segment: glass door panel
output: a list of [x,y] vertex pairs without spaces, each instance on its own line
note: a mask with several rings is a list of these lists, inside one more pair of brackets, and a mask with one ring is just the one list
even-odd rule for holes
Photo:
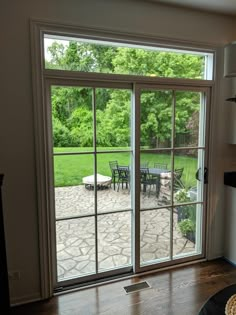
[[100,273],[116,274],[132,267],[131,245],[132,241],[131,226],[133,212],[131,205],[132,194],[130,177],[132,168],[131,131],[130,117],[131,113],[131,91],[122,89],[87,87],[77,87],[51,86],[52,128],[54,168],[54,199],[56,214],[56,246],[57,282],[68,281],[98,278]]
[[87,275],[93,274],[96,272],[95,255],[95,224],[94,217],[88,217],[86,218],[70,219],[56,222],[56,239],[57,261],[57,277],[58,281],[63,281]]
[[[91,87],[51,86],[51,92],[54,181],[54,202],[55,206],[57,281],[71,283],[92,280],[133,270],[137,271],[155,268],[159,265],[171,265],[180,259],[184,261],[203,255],[203,247],[204,183],[204,170],[206,155],[205,139],[206,97],[203,91],[182,90],[163,86],[159,89],[153,87],[141,89],[139,84],[137,90],[108,87],[96,87],[94,81]],[[132,96],[139,101],[133,104]]]
[[120,213],[115,213],[103,215],[98,215],[98,267],[99,271],[103,271],[115,269],[120,268],[126,266],[131,266],[131,212],[118,212]]
[[140,105],[141,103],[140,112],[140,148],[143,149],[166,148],[171,148],[172,130],[172,91],[166,90],[153,90],[142,90],[140,98]]
[[202,208],[202,204],[190,204],[188,205],[176,206],[174,210],[174,215],[173,224],[174,228],[173,239],[173,244],[176,244],[173,247],[173,258],[176,259],[186,257],[192,255],[201,254],[202,248],[202,215],[203,217]]
[[[61,149],[67,150],[69,148],[60,148],[61,152],[54,155],[54,185],[55,207],[56,220],[92,214],[95,214],[95,207],[94,190],[92,189],[93,183],[90,178],[91,174],[94,174],[94,156],[91,154],[80,154],[76,155],[64,154]],[[56,148],[55,151],[59,151]]]
[[202,99],[202,93],[198,92],[184,91],[176,91],[175,94],[175,136],[174,143],[175,141],[174,147],[198,147],[202,141],[203,140],[200,134],[199,125],[201,119],[200,114],[204,114],[204,103],[201,103]]
[[171,171],[172,167],[171,156],[171,152],[168,150],[156,151],[143,151],[143,149],[140,153],[140,203],[141,209],[146,209],[155,208],[159,206],[167,206],[171,204],[171,181],[172,175]]
[[102,184],[98,187],[99,191],[97,193],[97,209],[98,213],[121,211],[127,210],[131,211],[131,182],[130,178],[131,166],[131,152],[116,153],[118,152],[111,152],[109,153],[101,153],[97,155],[97,170],[98,174],[103,174],[104,178],[101,178],[104,180],[104,184]]
[[170,244],[171,213],[171,209],[165,208],[160,209],[155,209],[148,211],[141,211],[140,220],[140,260],[141,266],[158,263],[170,260]]
[[[103,88],[96,88],[96,92],[95,96],[96,102],[96,139],[97,151],[125,150],[130,150],[131,138],[131,97],[132,95],[130,90],[113,89]],[[125,165],[126,163],[129,161],[125,161]]]
[[202,255],[203,251],[203,232],[204,180],[205,150],[205,135],[206,97],[204,92],[174,89],[162,90],[154,90],[151,86],[150,91],[146,88],[140,90],[140,172],[139,176],[140,182],[140,265],[142,269],[149,265],[155,265],[165,262],[167,264],[183,258],[187,261],[189,257]]

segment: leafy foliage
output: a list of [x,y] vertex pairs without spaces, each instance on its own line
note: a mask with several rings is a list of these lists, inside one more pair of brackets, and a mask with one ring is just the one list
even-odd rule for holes
[[[196,209],[194,204],[185,204],[177,207],[178,215],[178,225],[181,232],[184,236],[187,236],[189,232],[190,233],[195,232],[196,228]],[[185,189],[181,189],[176,193],[175,194],[175,201],[180,204],[183,203],[187,203],[192,201],[188,194],[188,191]]]
[[[157,51],[134,48],[117,47],[71,41],[67,45],[55,41],[48,49],[50,56],[50,60],[46,62],[46,67],[52,69],[76,70],[77,71],[111,73],[143,75],[166,77],[191,78],[197,79],[202,78],[203,68],[203,58],[200,56]],[[89,147],[93,145],[94,138],[93,121],[93,105],[92,88],[80,87],[74,87],[54,86],[51,91],[54,146],[78,146]],[[97,145],[117,147],[130,145],[131,91],[101,88],[96,88],[96,131]],[[154,147],[171,139],[172,129],[172,91],[161,91],[148,90],[141,93],[141,146]],[[176,93],[175,129],[176,135],[190,132],[189,126],[198,126],[195,122],[200,102],[199,93],[193,93],[184,91]]]

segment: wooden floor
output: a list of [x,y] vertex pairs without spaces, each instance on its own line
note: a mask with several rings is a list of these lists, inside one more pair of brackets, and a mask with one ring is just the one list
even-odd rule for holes
[[[157,273],[127,280],[122,280],[117,282],[79,291],[71,293],[65,293],[59,296],[54,297],[47,301],[35,303],[13,308],[9,314],[16,315],[94,315],[100,314],[103,315],[155,315],[197,315],[203,303],[212,295],[223,288],[236,282],[236,268],[222,259],[213,261],[200,263],[186,267],[181,267],[168,271],[157,272]],[[144,280],[148,281],[152,288],[130,294],[126,294],[123,287]]]

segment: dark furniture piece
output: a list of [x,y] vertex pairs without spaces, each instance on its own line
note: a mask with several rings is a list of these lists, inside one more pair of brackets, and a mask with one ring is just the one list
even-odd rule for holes
[[119,191],[120,183],[122,186],[122,190],[125,183],[126,188],[128,188],[129,190],[130,180],[130,171],[129,166],[118,166],[118,176],[117,185],[118,183],[117,191]]
[[143,184],[143,192],[146,192],[148,188],[148,196],[150,196],[152,185],[153,187],[154,185],[157,198],[159,194],[160,178],[160,170],[156,169],[142,168],[140,168],[140,182],[142,186]]
[[109,164],[111,172],[112,181],[114,190],[115,190],[115,185],[119,177],[118,166],[118,161],[116,160],[114,161],[109,161]]
[[236,294],[236,284],[229,286],[218,292],[216,294],[209,298],[209,299],[200,310],[199,315],[225,315],[225,307],[227,302],[232,295]]
[[8,277],[7,265],[6,252],[5,238],[4,227],[3,211],[2,204],[2,200],[1,189],[3,181],[3,177],[4,177],[1,173],[0,176],[0,314],[6,314],[9,312],[10,308],[9,290]]
[[224,184],[228,186],[235,187],[236,187],[236,172],[225,172],[224,175]]

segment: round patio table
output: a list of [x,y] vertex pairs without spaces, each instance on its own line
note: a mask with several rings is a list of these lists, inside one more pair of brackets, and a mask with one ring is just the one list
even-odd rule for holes
[[[100,174],[96,174],[96,179],[97,189],[109,188],[107,187],[111,186],[112,178],[108,176],[105,176]],[[93,189],[94,187],[95,179],[95,175],[91,175],[89,176],[83,177],[82,181],[85,186],[85,188],[89,189]]]

